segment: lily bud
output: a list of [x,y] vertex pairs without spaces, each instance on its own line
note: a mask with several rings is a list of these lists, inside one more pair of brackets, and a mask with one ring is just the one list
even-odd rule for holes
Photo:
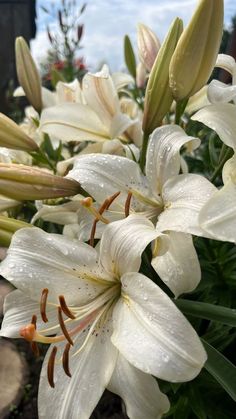
[[80,184],[74,180],[65,178],[51,174],[41,169],[19,164],[8,164],[0,163],[0,193],[6,196],[20,201],[25,200],[46,199],[50,198],[65,197],[75,195],[81,192]]
[[143,24],[139,24],[138,27],[137,39],[139,56],[140,60],[149,72],[151,71],[153,65],[157,55],[160,49],[161,45],[159,40],[153,31],[145,25]]
[[183,29],[183,24],[181,19],[177,18],[173,22],[155,61],[150,74],[147,86],[145,97],[144,108],[143,129],[144,133],[148,135],[157,127],[161,124],[163,118],[169,110],[173,99],[170,87],[169,86],[169,65],[177,43]]
[[18,37],[15,44],[16,60],[16,64],[17,74],[19,82],[24,90],[26,96],[33,107],[39,112],[42,110],[42,102],[41,83],[39,74],[27,44],[23,37]]
[[207,82],[215,65],[222,36],[223,26],[223,0],[201,0],[189,24],[184,31],[178,43],[170,64],[170,86],[176,102],[191,96],[200,90]]
[[17,220],[13,218],[9,218],[4,216],[0,216],[0,246],[8,247],[10,245],[11,239],[14,233],[18,230],[22,228],[28,227],[32,227],[32,224],[29,224],[20,220]]
[[2,113],[0,113],[0,146],[8,148],[17,150],[30,151],[35,151],[38,149],[38,145],[13,121]]
[[139,62],[136,69],[136,84],[138,88],[144,88],[146,80],[146,76],[147,74],[146,69],[142,62]]

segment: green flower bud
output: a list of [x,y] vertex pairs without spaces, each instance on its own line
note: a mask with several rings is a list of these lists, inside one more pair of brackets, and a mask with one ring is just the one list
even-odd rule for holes
[[18,230],[22,228],[28,227],[32,227],[32,225],[22,221],[21,220],[17,220],[13,218],[9,218],[4,216],[0,216],[0,246],[8,247],[10,245],[11,239],[14,233]]
[[169,65],[177,43],[183,29],[182,19],[176,18],[172,24],[166,38],[165,39],[157,56],[151,71],[148,82],[145,97],[144,109],[143,128],[144,133],[148,135],[157,127],[161,124],[163,118],[169,110],[173,100],[172,93],[169,84]]
[[169,71],[170,77],[170,86],[172,90],[173,97],[178,101],[189,97],[197,92],[207,83],[215,64],[221,41],[223,28],[223,0],[201,0],[189,24],[184,31],[179,41],[172,58]]
[[38,145],[27,135],[24,132],[16,123],[6,116],[0,112],[0,146],[8,148],[17,150],[30,151],[35,151],[38,149]]
[[81,192],[80,184],[74,180],[54,175],[42,169],[32,167],[19,164],[8,164],[0,163],[0,193],[5,196],[21,201],[24,200],[47,199],[51,198],[64,197],[75,195]]
[[18,37],[15,44],[16,60],[16,65],[18,80],[24,91],[28,100],[34,108],[36,110],[39,112],[42,110],[42,102],[41,83],[39,74],[29,48],[26,42],[23,37]]

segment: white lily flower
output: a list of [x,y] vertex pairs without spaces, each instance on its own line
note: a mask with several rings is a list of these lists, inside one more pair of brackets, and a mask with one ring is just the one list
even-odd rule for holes
[[[75,179],[80,182],[82,187],[101,205],[108,196],[118,191],[121,192],[112,205],[112,209],[123,216],[129,206],[130,213],[142,213],[156,224],[157,230],[161,232],[176,231],[180,235],[172,236],[173,240],[181,241],[187,240],[188,246],[179,246],[178,251],[174,250],[176,246],[170,246],[170,255],[168,267],[165,263],[159,269],[157,265],[161,266],[160,257],[153,263],[157,272],[174,293],[188,292],[194,289],[200,280],[200,272],[198,259],[189,234],[206,235],[199,225],[198,216],[201,209],[216,189],[210,182],[201,176],[193,174],[185,174],[179,175],[180,165],[180,148],[184,145],[191,143],[194,150],[199,144],[199,139],[188,137],[179,126],[170,125],[156,129],[150,137],[147,153],[146,170],[146,176],[143,175],[137,163],[122,157],[102,155],[92,155],[82,156],[77,159],[73,168],[67,176]],[[182,261],[190,258],[196,268],[191,275],[191,280],[187,280],[189,273],[189,269],[186,263],[183,265]],[[173,285],[173,277],[176,281],[176,286]],[[131,201],[128,206],[127,195]],[[179,266],[178,271],[175,266]]]
[[131,120],[128,116],[122,113],[120,109],[118,93],[111,77],[107,66],[104,66],[101,72],[94,74],[88,73],[83,77],[82,88],[83,96],[86,104],[78,103],[66,103],[46,109],[42,112],[40,124],[40,131],[45,132],[58,138],[65,142],[70,141],[103,141],[121,136],[135,121]]
[[[144,418],[156,419],[169,409],[167,397],[160,393],[154,379],[148,373],[173,382],[189,381],[198,374],[206,359],[206,354],[196,332],[166,294],[148,278],[138,272],[141,262],[141,255],[147,244],[158,235],[151,222],[141,216],[133,215],[122,221],[110,224],[106,229],[101,240],[99,253],[88,245],[71,241],[60,235],[48,234],[37,228],[22,229],[14,235],[6,258],[1,265],[0,273],[18,288],[7,297],[5,305],[5,314],[1,332],[2,336],[19,336],[19,329],[21,335],[32,342],[50,343],[58,347],[50,348],[43,365],[39,393],[39,417],[88,419],[107,385],[115,392],[124,396],[130,418],[136,419],[140,408]],[[26,326],[32,314],[39,316],[39,310],[45,323],[39,320],[36,329],[34,316],[31,324]],[[142,405],[144,385],[149,389],[148,400],[150,404]],[[139,401],[134,403],[133,393]],[[50,384],[54,389],[49,388],[47,380]],[[40,309],[38,303],[41,299]]]

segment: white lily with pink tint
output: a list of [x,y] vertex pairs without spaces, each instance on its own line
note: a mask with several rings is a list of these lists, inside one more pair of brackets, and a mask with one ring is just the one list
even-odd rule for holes
[[108,67],[104,65],[101,71],[95,74],[87,73],[84,77],[82,83],[82,94],[84,101],[83,103],[64,103],[44,109],[41,116],[40,123],[40,132],[47,133],[65,142],[72,141],[90,141],[99,142],[120,137],[126,142],[130,140],[124,135],[127,129],[137,122],[121,112],[120,108],[119,99],[116,86],[123,86],[131,78],[121,77],[119,73],[114,76],[114,82],[110,75]]
[[199,373],[206,360],[206,354],[195,331],[168,296],[152,281],[138,272],[141,262],[141,255],[147,244],[156,237],[157,233],[151,222],[141,216],[132,215],[126,219],[113,223],[106,227],[101,240],[99,253],[89,245],[69,240],[60,235],[48,234],[37,228],[23,229],[17,232],[14,236],[6,258],[1,265],[0,273],[18,288],[7,296],[1,335],[11,337],[23,337],[30,342],[36,352],[38,342],[51,344],[42,369],[39,393],[39,418],[65,419],[72,418],[88,419],[106,387],[119,394],[125,400],[128,416],[132,419],[159,419],[169,408],[168,398],[160,391],[157,383],[151,375],[173,382],[179,382],[191,380]]

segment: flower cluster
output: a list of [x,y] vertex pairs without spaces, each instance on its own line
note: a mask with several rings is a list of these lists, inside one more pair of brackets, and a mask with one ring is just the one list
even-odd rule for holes
[[[26,109],[24,122],[18,125],[5,116],[0,114],[0,241],[2,246],[10,248],[0,266],[0,274],[17,288],[6,297],[1,336],[27,339],[37,356],[41,344],[50,344],[42,369],[39,390],[39,417],[89,419],[105,388],[121,396],[131,419],[160,419],[170,408],[169,400],[156,378],[171,383],[181,383],[191,381],[199,374],[207,359],[208,344],[203,344],[194,328],[183,314],[178,296],[195,291],[201,281],[201,268],[195,246],[197,237],[235,243],[236,191],[236,107],[236,64],[232,57],[218,53],[223,28],[223,0],[201,0],[188,26],[184,30],[181,18],[174,21],[162,45],[152,30],[140,24],[138,28],[138,45],[140,62],[137,66],[132,46],[127,36],[125,42],[125,57],[130,74],[118,73],[111,74],[106,64],[99,73],[86,73],[81,83],[77,79],[69,83],[59,81],[54,92],[41,86],[39,74],[24,40],[19,37],[16,42],[17,73],[21,86],[14,94],[26,96],[31,105]],[[223,143],[218,163],[211,178],[206,173],[191,169],[190,159],[202,154],[201,134],[210,127]],[[206,85],[214,66],[226,69],[232,76],[232,86],[215,80]],[[199,318],[204,316],[207,304],[199,302]],[[209,307],[205,319],[212,320],[215,311]],[[194,307],[190,303],[188,314],[194,315]],[[222,169],[223,187],[219,181]],[[223,321],[219,312],[217,321]]]

